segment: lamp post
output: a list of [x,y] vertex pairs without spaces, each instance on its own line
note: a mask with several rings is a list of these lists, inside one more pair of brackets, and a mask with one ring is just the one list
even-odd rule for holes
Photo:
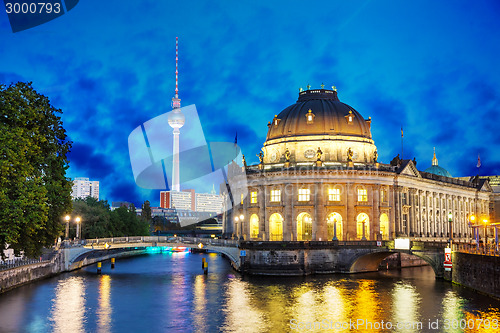
[[476,241],[476,249],[480,248],[479,247],[478,236],[476,235],[477,231],[475,228],[475,226],[473,224],[475,223],[475,219],[476,219],[475,215],[471,215],[469,218],[469,226],[472,227],[474,237]]
[[[239,218],[240,217],[236,216],[234,218],[235,223],[238,223],[239,222]],[[236,231],[236,235],[235,236],[237,240],[238,226],[237,224],[235,230]]]
[[80,217],[76,217],[75,222],[76,220],[76,238],[79,239],[80,239],[80,225],[81,219]]
[[452,227],[452,214],[450,211],[448,215],[449,229],[449,241],[451,247],[452,238],[453,240]]
[[334,232],[333,239],[331,240],[335,241],[338,240],[336,235],[337,233],[336,225],[337,221],[335,217],[330,218],[333,220]]
[[362,221],[363,227],[362,240],[368,240],[366,239],[365,230],[366,218]]
[[71,216],[67,215],[65,217],[66,224],[65,235],[65,239],[68,239],[69,237],[69,225],[70,217]]
[[244,216],[241,212],[240,215],[235,216],[234,220],[235,220],[236,223],[241,222],[240,225],[240,229],[239,227],[240,233],[240,240],[243,240],[243,226]]
[[243,237],[243,227],[244,215],[242,214],[240,214],[239,218],[241,222],[240,224],[241,226],[240,240],[241,240],[245,239]]
[[486,255],[487,241],[487,225],[488,221],[487,219],[483,219],[484,227],[484,249]]

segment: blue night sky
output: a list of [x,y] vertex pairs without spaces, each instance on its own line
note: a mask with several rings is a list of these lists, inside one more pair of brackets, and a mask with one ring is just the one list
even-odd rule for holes
[[[146,199],[159,206],[159,191],[144,190],[135,185],[128,152],[128,136],[136,127],[153,118],[169,111],[175,87],[175,36],[179,37],[180,96],[183,106],[196,104],[206,140],[233,142],[237,130],[239,144],[249,163],[255,163],[267,133],[267,122],[283,109],[297,100],[299,88],[311,84],[313,88],[337,86],[340,100],[352,106],[366,118],[372,116],[372,134],[379,153],[379,161],[387,163],[401,151],[400,127],[404,128],[405,158],[416,157],[419,171],[430,166],[434,146],[441,166],[455,176],[475,175],[478,152],[481,157],[483,175],[500,174],[500,19],[499,1],[295,1],[107,1],[85,0],[61,17],[40,26],[13,34],[6,13],[0,13],[0,84],[30,80],[38,92],[48,96],[54,106],[63,110],[62,120],[73,143],[68,177],[86,177],[100,181],[101,198],[110,201],[127,200],[139,205]],[[196,191],[209,191],[213,184],[208,184]]]

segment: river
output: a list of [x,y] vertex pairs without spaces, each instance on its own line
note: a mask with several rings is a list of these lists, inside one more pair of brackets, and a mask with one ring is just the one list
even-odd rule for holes
[[[130,258],[117,260],[115,269],[111,269],[109,262],[103,263],[102,274],[97,274],[95,265],[24,286],[0,295],[0,332],[276,332],[482,332],[500,332],[500,301],[477,293],[466,288],[435,280],[431,267],[421,267],[375,273],[284,278],[241,276],[232,270],[227,260],[215,254],[167,253],[154,253]],[[201,266],[203,256],[209,263],[209,274],[204,276]]]

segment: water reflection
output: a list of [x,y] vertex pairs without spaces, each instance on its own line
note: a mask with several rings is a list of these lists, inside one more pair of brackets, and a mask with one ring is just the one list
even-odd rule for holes
[[350,319],[361,323],[357,327],[360,332],[368,332],[373,331],[373,324],[380,321],[381,310],[375,289],[376,281],[372,280],[360,280],[358,286],[355,290],[353,310]]
[[194,323],[196,331],[205,332],[207,331],[206,320],[205,316],[206,314],[206,302],[207,304],[206,295],[206,286],[205,279],[208,278],[204,275],[199,275],[195,277],[194,286]]
[[261,332],[265,331],[265,317],[259,308],[252,304],[254,300],[255,295],[251,295],[248,287],[248,283],[236,278],[230,279],[226,297],[227,301],[225,309],[226,318],[223,329],[226,332]]
[[324,317],[329,318],[334,322],[344,322],[348,320],[348,313],[350,309],[350,305],[346,301],[345,291],[332,283],[329,283],[324,286],[322,294],[320,296],[322,301],[324,312]]
[[108,275],[102,275],[99,281],[99,297],[98,302],[99,308],[97,313],[98,319],[98,332],[111,332],[111,320],[112,310],[110,301],[111,291],[111,277]]
[[53,328],[53,332],[84,332],[86,331],[84,327],[86,321],[85,310],[85,289],[84,278],[79,276],[73,276],[64,280],[60,280],[56,288],[51,314],[51,320],[54,323]]
[[396,331],[401,332],[419,332],[422,330],[424,322],[420,325],[419,311],[420,301],[420,297],[414,286],[406,282],[397,282],[392,290],[393,306],[392,304],[394,310],[391,323],[402,324]]
[[[243,277],[232,271],[226,260],[216,255],[178,254],[154,254],[121,261],[114,271],[103,267],[103,275],[95,275],[95,267],[73,272],[16,289],[0,296],[0,332],[233,332],[389,332],[493,332],[495,319],[500,327],[500,301],[476,293],[468,289],[435,280],[433,271],[430,267],[391,272],[349,275],[314,276],[297,278]],[[381,323],[420,323],[423,326],[380,327]],[[202,274],[201,259],[204,255],[209,261],[209,276]],[[438,327],[429,328],[429,323],[439,322]]]

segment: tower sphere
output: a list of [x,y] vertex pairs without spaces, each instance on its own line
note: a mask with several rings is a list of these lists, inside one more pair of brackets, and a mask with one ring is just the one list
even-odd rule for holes
[[168,122],[171,127],[175,129],[175,128],[179,129],[180,128],[184,125],[185,121],[185,117],[183,113],[179,110],[181,109],[175,108],[168,116]]

